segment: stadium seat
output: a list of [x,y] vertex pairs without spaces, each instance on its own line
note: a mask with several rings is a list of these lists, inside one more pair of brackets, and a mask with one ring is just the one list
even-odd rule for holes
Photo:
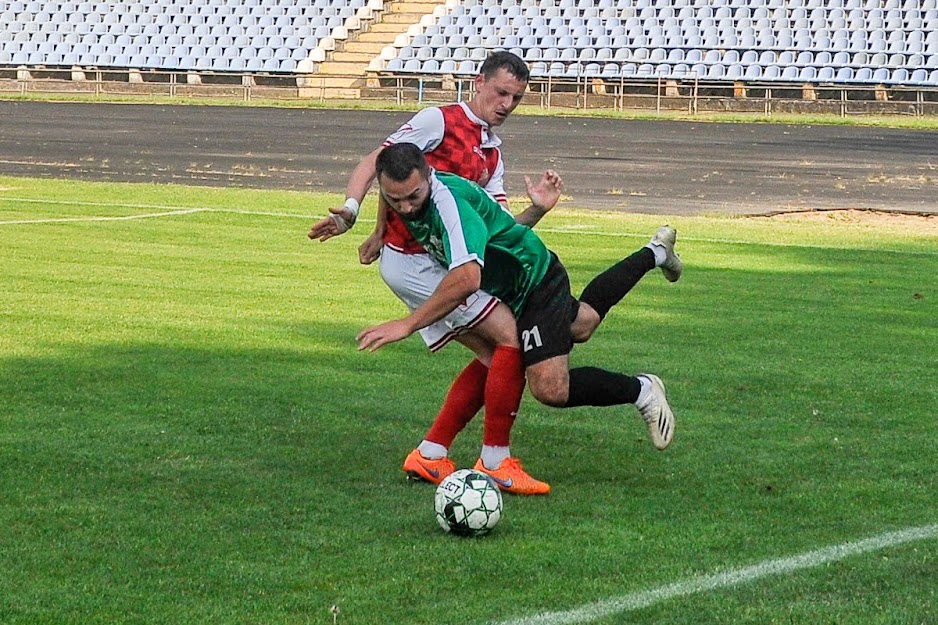
[[799,68],[794,65],[787,65],[782,69],[782,73],[780,77],[780,80],[788,82],[793,82],[799,80],[800,75]]
[[823,83],[833,82],[836,76],[834,68],[829,66],[825,66],[818,69],[817,71],[816,80]]
[[764,68],[762,74],[762,80],[774,81],[779,79],[781,75],[781,69],[776,65],[771,65]]
[[543,61],[538,61],[531,64],[530,69],[530,75],[538,78],[548,76],[548,64]]
[[868,83],[873,82],[873,70],[868,67],[862,67],[855,72],[854,71],[853,79],[855,82],[862,83]]
[[725,67],[721,64],[717,63],[709,66],[707,76],[708,79],[723,79],[726,72]]
[[[723,80],[739,71],[744,79],[757,80],[791,79],[790,65],[796,67],[799,80],[805,67],[815,69],[815,79],[842,83],[887,67],[889,80],[924,85],[938,67],[938,11],[935,0],[581,0],[505,0],[468,0],[466,5],[454,4],[426,18],[407,37],[413,48],[398,45],[402,68],[409,54],[424,61],[437,60],[437,71],[459,70],[465,60],[477,63],[495,48],[516,49],[536,70],[553,75],[554,63],[563,59],[565,74],[578,61],[581,74],[597,62],[603,76],[630,63],[677,73],[721,64]],[[87,1],[66,3],[17,0],[0,4],[0,54],[4,65],[23,60],[23,44],[29,44],[26,61],[93,63],[104,68],[117,59],[147,66],[200,63],[202,68],[221,66],[214,58],[224,59],[229,71],[242,71],[255,71],[257,61],[275,60],[281,72],[285,61],[301,62],[314,50],[331,50],[332,30],[370,15],[365,0],[188,0],[130,0],[126,2]],[[382,55],[381,61],[394,71],[393,57]],[[92,43],[104,46],[92,51]]]
[[892,70],[888,82],[895,84],[899,84],[908,83],[910,79],[909,71],[905,67],[900,67]]
[[802,67],[799,76],[799,80],[803,82],[814,82],[817,78],[817,69],[811,65],[807,67]]

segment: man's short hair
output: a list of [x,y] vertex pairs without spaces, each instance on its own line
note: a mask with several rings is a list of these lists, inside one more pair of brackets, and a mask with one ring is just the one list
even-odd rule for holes
[[383,175],[396,182],[401,182],[405,180],[417,169],[423,177],[429,177],[429,166],[421,149],[412,143],[396,143],[385,147],[378,155],[376,162],[376,175],[379,179]]
[[497,51],[490,54],[482,64],[479,70],[479,74],[487,80],[493,77],[500,69],[504,69],[516,79],[523,82],[528,82],[530,77],[529,69],[526,63],[514,53],[507,51]]

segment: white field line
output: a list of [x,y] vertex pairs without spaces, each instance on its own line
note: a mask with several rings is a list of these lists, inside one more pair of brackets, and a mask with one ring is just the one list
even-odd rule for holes
[[135,215],[106,217],[100,216],[87,216],[63,218],[52,218],[29,220],[16,220],[0,221],[0,225],[31,224],[77,222],[123,221],[210,212],[277,217],[316,219],[316,216],[295,214],[240,210],[236,209],[225,209],[214,207],[184,207],[164,205],[95,202],[64,200],[48,200],[27,198],[7,197],[0,195],[0,201],[13,201],[26,203],[47,204],[65,204],[77,206],[85,206],[101,208],[124,208],[152,210],[157,212]]
[[55,218],[24,220],[18,220],[0,221],[0,225],[44,224],[57,223],[92,222],[123,221],[127,221],[197,213],[206,211],[212,209],[188,209],[126,216],[113,216],[109,217],[97,216],[89,216],[65,218]]
[[785,558],[766,561],[753,565],[689,579],[612,599],[596,602],[564,611],[550,612],[495,623],[492,625],[576,625],[648,607],[670,600],[708,591],[721,589],[755,581],[771,576],[783,575],[839,561],[852,556],[878,551],[911,542],[938,538],[938,524],[886,533],[867,539],[824,548]]
[[[323,215],[314,215],[257,211],[211,207],[186,207],[125,203],[92,202],[64,200],[48,200],[28,198],[6,197],[0,195],[0,201],[12,201],[42,204],[63,204],[94,207],[143,209],[162,211],[147,214],[109,217],[94,216],[0,221],[0,226],[6,225],[81,222],[123,221],[210,212],[312,220],[322,219]],[[848,249],[835,245],[800,244],[762,241],[756,242],[741,240],[682,236],[680,240],[702,243],[737,245],[758,245],[770,247],[821,249]],[[647,239],[649,233],[621,232],[590,230],[578,227],[548,227],[538,226],[535,232],[554,234],[576,234],[600,237],[631,237],[641,239]],[[938,255],[938,250],[934,252],[901,249],[889,250],[878,248],[864,248],[850,247],[854,251],[885,252],[918,256],[929,256]],[[374,223],[374,219],[359,218],[360,223]]]

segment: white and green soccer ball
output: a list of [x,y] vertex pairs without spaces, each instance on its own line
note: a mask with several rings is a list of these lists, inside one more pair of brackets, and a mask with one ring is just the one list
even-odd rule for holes
[[437,521],[444,530],[460,536],[482,536],[489,533],[497,524],[502,514],[502,496],[496,484],[490,477],[479,471],[467,469],[456,471],[444,479],[437,488],[435,496],[435,509]]

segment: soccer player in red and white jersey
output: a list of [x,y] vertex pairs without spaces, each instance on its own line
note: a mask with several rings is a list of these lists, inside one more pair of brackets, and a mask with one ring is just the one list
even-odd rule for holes
[[[483,291],[477,291],[451,314],[419,332],[432,352],[455,339],[474,351],[477,357],[458,375],[438,415],[423,441],[406,459],[403,468],[409,475],[438,483],[456,468],[446,454],[454,438],[484,405],[485,409],[481,465],[502,477],[503,489],[520,494],[547,494],[550,486],[525,473],[516,458],[506,463],[510,456],[510,433],[522,397],[525,382],[520,351],[497,334],[498,322],[490,318],[498,300]],[[470,102],[423,109],[359,163],[349,178],[346,205],[331,210],[332,214],[314,225],[308,237],[325,241],[348,230],[354,224],[360,204],[374,181],[376,157],[385,146],[397,143],[414,143],[424,151],[431,166],[476,182],[507,209],[508,205],[504,184],[505,167],[499,146],[501,142],[491,129],[502,124],[520,102],[528,85],[528,68],[520,58],[509,52],[494,52],[483,63],[475,83],[476,90]],[[376,231],[360,246],[360,260],[367,265],[380,257],[380,275],[394,292],[412,311],[428,299],[448,272],[415,241],[397,215],[380,198]],[[548,169],[536,184],[525,176],[526,190],[533,203],[515,218],[520,223],[531,227],[557,203],[563,182],[557,173]]]

